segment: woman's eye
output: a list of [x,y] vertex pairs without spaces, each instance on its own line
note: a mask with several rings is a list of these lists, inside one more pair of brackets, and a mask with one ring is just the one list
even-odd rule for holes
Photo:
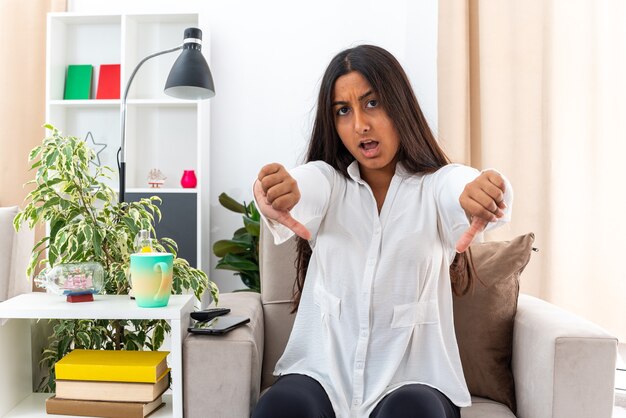
[[336,113],[339,117],[340,116],[346,115],[349,110],[349,108],[347,107],[342,107],[338,109]]
[[378,100],[374,99],[368,101],[366,107],[371,107],[369,108],[377,107],[378,105]]

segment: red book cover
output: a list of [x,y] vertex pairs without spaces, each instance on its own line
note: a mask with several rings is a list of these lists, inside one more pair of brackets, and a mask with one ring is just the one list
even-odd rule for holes
[[100,67],[99,78],[97,90],[96,99],[120,99],[120,64],[102,64]]

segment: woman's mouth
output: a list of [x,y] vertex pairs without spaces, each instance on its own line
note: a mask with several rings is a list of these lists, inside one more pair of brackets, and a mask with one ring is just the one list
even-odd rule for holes
[[363,155],[367,158],[372,158],[377,156],[379,152],[379,143],[378,141],[370,140],[367,140],[360,142],[359,147],[360,148]]

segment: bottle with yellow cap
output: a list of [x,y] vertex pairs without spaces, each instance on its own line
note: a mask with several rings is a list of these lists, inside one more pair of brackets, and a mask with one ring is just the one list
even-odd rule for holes
[[141,229],[135,239],[135,244],[134,242],[135,249],[135,253],[147,253],[154,252],[152,244],[152,239],[150,238],[150,234],[149,230]]

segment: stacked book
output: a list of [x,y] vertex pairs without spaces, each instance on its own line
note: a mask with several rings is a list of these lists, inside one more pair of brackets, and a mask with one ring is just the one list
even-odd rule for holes
[[169,370],[166,359],[168,352],[160,351],[135,351],[89,350],[75,349],[55,364],[56,386],[56,395],[46,400],[46,413],[51,414],[116,418],[143,418],[163,406],[162,395],[169,386]]

